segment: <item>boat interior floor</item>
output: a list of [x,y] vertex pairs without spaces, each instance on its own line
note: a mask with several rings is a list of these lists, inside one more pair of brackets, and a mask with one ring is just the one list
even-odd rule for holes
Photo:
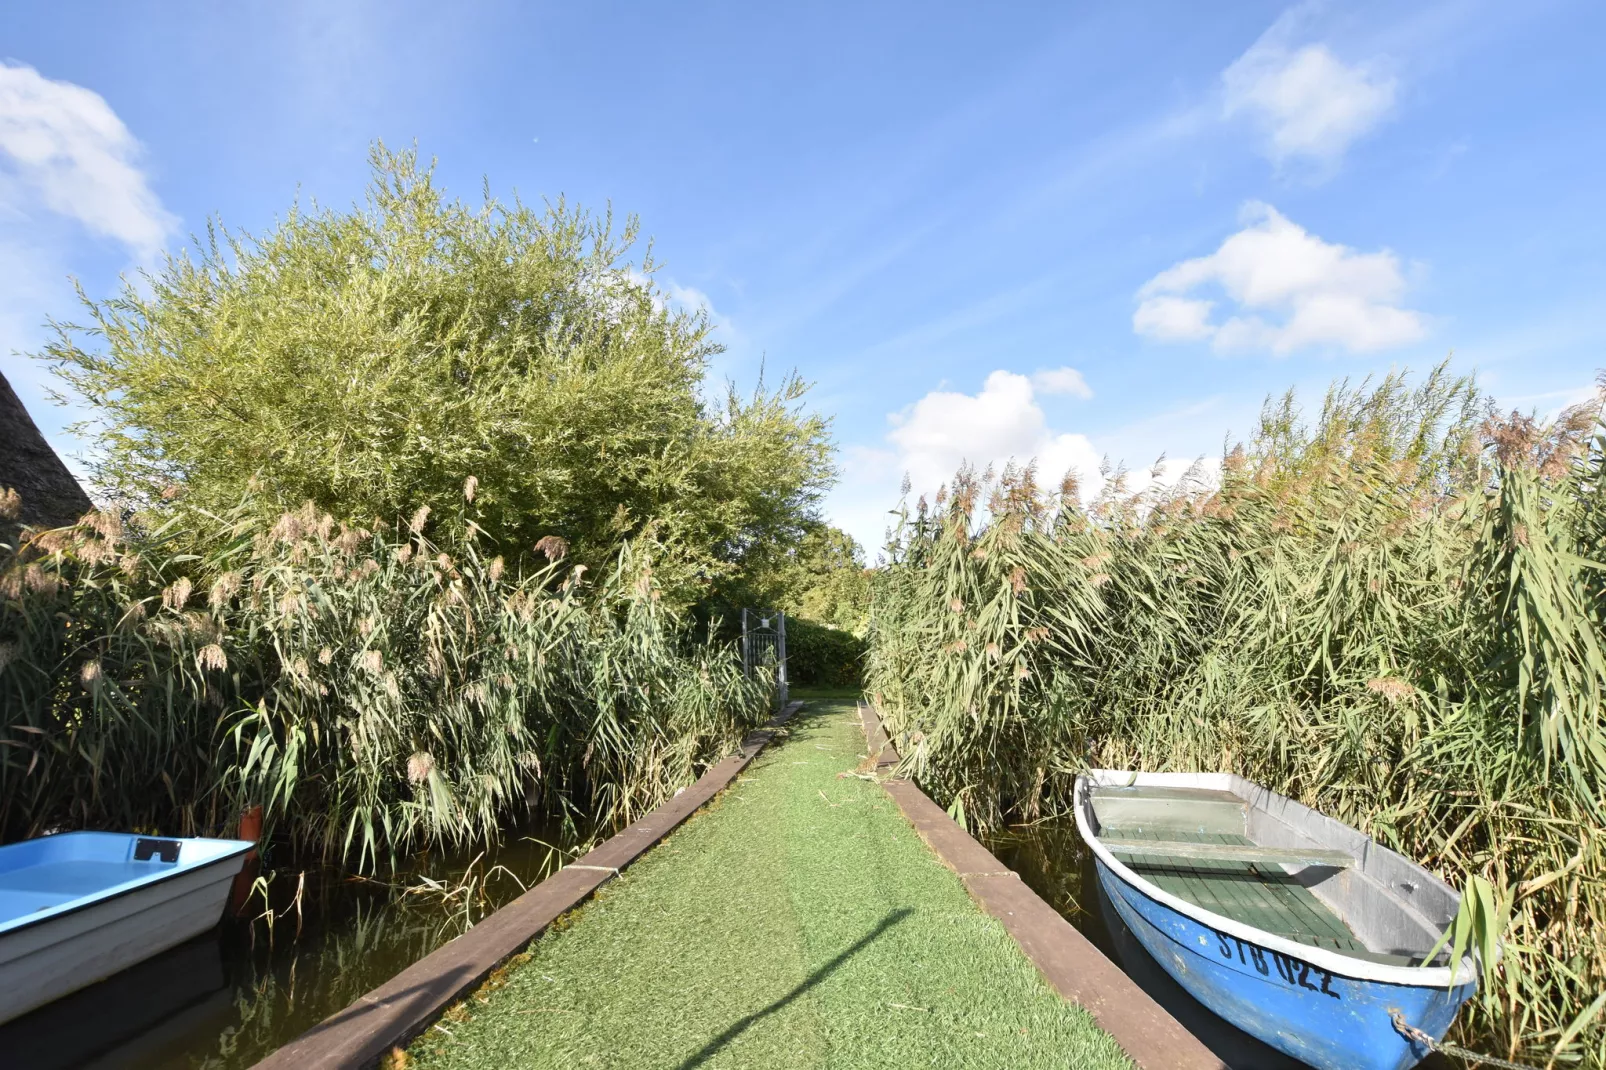
[[[1287,939],[1369,961],[1395,965],[1409,965],[1417,961],[1407,957],[1371,952],[1336,914],[1297,879],[1277,865],[1225,860],[1208,860],[1161,855],[1127,853],[1112,847],[1114,856],[1166,892],[1212,912]],[[1253,841],[1241,835],[1195,831],[1181,828],[1147,826],[1122,828],[1102,827],[1100,839],[1166,841],[1253,847]]]
[[7,922],[149,874],[149,867],[129,862],[70,859],[41,863],[0,873],[0,922]]

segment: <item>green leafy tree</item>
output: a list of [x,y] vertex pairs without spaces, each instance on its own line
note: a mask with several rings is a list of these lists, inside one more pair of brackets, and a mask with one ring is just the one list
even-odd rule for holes
[[747,574],[737,583],[726,585],[721,593],[730,607],[758,606],[779,608],[794,617],[799,617],[833,628],[862,635],[868,623],[872,572],[865,567],[862,551],[855,540],[845,532],[818,520],[805,523],[797,540],[773,543],[754,556]]
[[855,540],[845,532],[833,527],[819,525],[808,528],[799,544],[794,559],[801,576],[800,591],[788,602],[796,615],[837,629],[862,635],[867,625],[871,598],[871,571],[865,567],[862,551]]
[[758,548],[797,542],[832,476],[828,423],[800,408],[806,386],[794,376],[743,398],[730,385],[712,401],[704,389],[708,360],[720,351],[705,314],[676,310],[655,289],[650,249],[639,266],[627,259],[639,233],[633,218],[616,235],[611,213],[598,217],[559,201],[540,210],[490,198],[477,207],[446,199],[413,152],[392,152],[376,143],[367,202],[348,211],[295,209],[262,238],[210,228],[207,240],[104,303],[85,298],[87,325],[61,324],[43,356],[97,411],[98,483],[138,505],[159,510],[178,492],[193,506],[221,512],[248,498],[275,512],[310,502],[340,518],[367,522],[431,507],[431,527],[480,528],[509,556],[528,555],[538,540],[596,568],[623,538],[649,531],[664,546],[657,580],[674,596],[689,601],[723,578],[740,575]]

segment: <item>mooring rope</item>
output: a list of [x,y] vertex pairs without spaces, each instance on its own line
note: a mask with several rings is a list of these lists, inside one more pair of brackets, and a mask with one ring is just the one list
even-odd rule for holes
[[1496,1057],[1482,1054],[1450,1044],[1437,1041],[1426,1033],[1408,1024],[1399,1010],[1392,1010],[1390,1016],[1396,1030],[1409,1040],[1423,1045],[1429,1050],[1469,1060],[1473,1066],[1485,1065],[1505,1070],[1540,1070],[1530,1065],[1513,1062]]

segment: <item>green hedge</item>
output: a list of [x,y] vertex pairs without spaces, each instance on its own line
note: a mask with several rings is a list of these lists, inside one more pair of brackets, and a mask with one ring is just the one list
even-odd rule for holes
[[788,673],[789,683],[798,686],[831,687],[858,687],[861,683],[863,663],[867,648],[865,640],[848,632],[798,618],[788,617],[786,627]]

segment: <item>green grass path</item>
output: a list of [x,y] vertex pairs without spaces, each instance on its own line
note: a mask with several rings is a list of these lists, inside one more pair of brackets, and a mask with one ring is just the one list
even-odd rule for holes
[[865,746],[851,698],[811,702],[736,784],[534,946],[527,958],[412,1045],[412,1066],[435,1068],[672,1068],[788,1067],[1097,1068],[1130,1066],[1112,1039],[1049,988],[996,922],[974,906],[957,877],[938,863],[878,785],[836,775],[859,766]]

